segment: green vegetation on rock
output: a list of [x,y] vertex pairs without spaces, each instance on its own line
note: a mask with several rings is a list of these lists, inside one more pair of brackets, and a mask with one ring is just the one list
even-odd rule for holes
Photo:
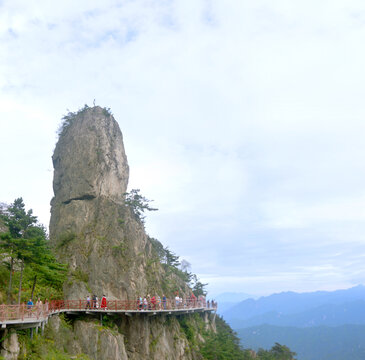
[[[62,296],[62,287],[66,277],[66,266],[57,262],[50,247],[45,228],[39,223],[31,210],[26,211],[22,198],[17,198],[11,205],[2,207],[0,215],[5,226],[0,234],[0,248],[2,255],[2,260],[0,263],[0,278],[4,281],[1,281],[0,290],[4,299],[6,293],[7,303],[14,303],[16,296],[18,304],[34,296],[45,298],[57,298]],[[14,285],[18,285],[17,291]]]
[[129,192],[127,192],[123,194],[124,196],[124,200],[127,207],[129,207],[136,218],[137,219],[143,223],[144,223],[145,217],[144,212],[147,211],[156,211],[159,209],[151,207],[149,204],[152,200],[147,199],[147,198],[140,194],[140,190],[138,189],[133,189]]

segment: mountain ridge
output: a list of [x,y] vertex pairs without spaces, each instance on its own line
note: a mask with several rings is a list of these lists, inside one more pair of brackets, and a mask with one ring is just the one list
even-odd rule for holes
[[327,304],[337,305],[356,300],[365,299],[365,285],[358,285],[348,289],[343,289],[332,291],[320,291],[304,293],[286,292],[275,294],[257,299],[248,299],[243,301],[228,309],[222,313],[223,317],[229,322],[234,319],[237,320],[245,320],[271,312],[276,312],[280,314],[289,315],[304,311]]

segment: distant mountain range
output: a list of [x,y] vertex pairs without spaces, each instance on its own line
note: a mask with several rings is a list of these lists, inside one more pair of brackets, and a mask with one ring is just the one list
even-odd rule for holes
[[244,347],[256,349],[260,348],[269,349],[276,342],[287,345],[291,350],[298,353],[298,360],[365,360],[365,286],[359,285],[349,289],[329,292],[321,291],[309,293],[303,293],[285,292],[255,299],[246,299],[228,308],[220,309],[221,313],[226,321],[236,330]]
[[300,293],[288,292],[262,297],[256,300],[252,299],[245,300],[229,308],[222,312],[223,317],[227,321],[235,328],[241,328],[263,324],[269,324],[283,326],[290,326],[305,327],[321,325],[335,326],[345,324],[365,324],[365,286],[361,285],[349,289],[327,292],[321,291],[310,293]]
[[365,325],[365,300],[357,300],[352,302],[348,302],[343,304],[327,304],[323,305],[297,313],[291,314],[285,314],[274,311],[255,316],[245,320],[234,318],[228,319],[231,326],[236,329],[266,324],[281,326],[309,327],[318,326],[337,326],[347,324],[352,324]]

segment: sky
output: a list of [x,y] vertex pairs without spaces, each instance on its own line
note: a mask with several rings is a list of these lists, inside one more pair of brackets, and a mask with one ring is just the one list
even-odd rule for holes
[[300,292],[346,288],[365,282],[365,100],[365,2],[358,0],[255,0],[116,0],[94,1],[0,0],[0,202],[10,203],[20,196],[46,226],[49,222],[53,172],[51,158],[57,139],[57,130],[63,115],[81,108],[86,103],[110,107],[122,130],[130,169],[129,189],[138,188],[160,210],[147,215],[146,231],[191,264],[191,270],[207,283],[211,296],[230,291],[261,295],[290,290]]

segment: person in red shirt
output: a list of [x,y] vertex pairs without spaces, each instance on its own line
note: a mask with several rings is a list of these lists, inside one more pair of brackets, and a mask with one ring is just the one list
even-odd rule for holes
[[152,308],[155,310],[156,310],[156,299],[154,295],[151,299]]
[[103,295],[101,302],[101,308],[105,310],[107,306],[107,301],[105,295]]
[[196,307],[196,300],[197,300],[195,295],[194,294],[193,292],[191,295],[190,302],[190,306],[192,307]]

